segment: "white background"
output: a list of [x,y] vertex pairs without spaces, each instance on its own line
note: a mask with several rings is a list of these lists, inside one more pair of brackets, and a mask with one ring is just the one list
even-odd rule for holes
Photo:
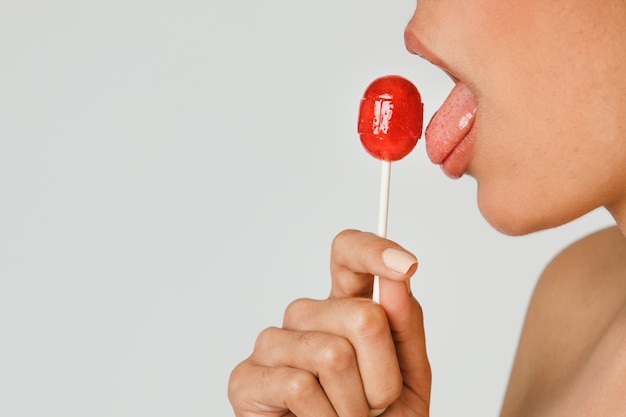
[[[328,253],[333,236],[343,228],[376,229],[379,164],[362,149],[356,133],[358,102],[367,84],[378,76],[393,73],[412,79],[423,93],[427,121],[449,92],[452,83],[437,69],[404,51],[402,33],[415,5],[409,0],[234,1],[152,0],[68,1],[0,1],[0,416],[232,416],[225,393],[229,372],[250,353],[257,333],[269,325],[280,325],[283,308],[297,297],[324,298],[329,292]],[[566,227],[519,238],[506,237],[492,230],[477,212],[473,179],[450,180],[428,161],[421,140],[413,154],[393,166],[389,236],[417,254],[421,263],[412,288],[425,309],[429,349],[434,373],[432,416],[495,416],[498,412],[528,299],[541,268],[569,241],[611,221],[602,210]]]

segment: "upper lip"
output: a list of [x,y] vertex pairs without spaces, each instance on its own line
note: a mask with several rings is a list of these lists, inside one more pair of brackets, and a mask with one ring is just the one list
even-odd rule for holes
[[[429,156],[434,163],[441,164],[448,175],[455,177],[462,174],[462,172],[456,172],[460,161],[452,162],[452,166],[445,167],[445,163],[458,147],[466,138],[474,122],[473,116],[467,131],[462,132],[457,132],[452,135],[445,138],[429,138],[427,134],[426,141]],[[404,33],[405,44],[406,48],[410,53],[415,54],[425,59],[442,70],[451,78],[455,85],[453,91],[461,85],[468,89],[467,84],[463,83],[460,78],[451,69],[451,63],[446,60],[445,56],[441,56],[432,49],[432,45],[419,34],[407,28]],[[431,122],[426,129],[428,132]],[[437,113],[436,112],[431,121],[435,118]],[[468,167],[462,167],[465,171]],[[446,101],[450,98],[451,92]],[[445,170],[450,168],[452,171]],[[476,109],[471,113],[474,114]]]
[[409,53],[420,56],[441,69],[452,79],[455,84],[459,81],[459,78],[454,75],[449,68],[448,64],[438,55],[423,42],[420,38],[407,28],[404,33],[405,46]]

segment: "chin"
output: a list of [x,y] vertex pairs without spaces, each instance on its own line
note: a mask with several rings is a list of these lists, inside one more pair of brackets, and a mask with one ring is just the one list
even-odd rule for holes
[[498,231],[506,235],[513,236],[518,236],[527,235],[542,230],[557,226],[545,223],[547,224],[542,224],[538,222],[530,222],[522,216],[513,215],[509,213],[503,213],[501,212],[495,213],[491,210],[485,209],[481,206],[479,206],[481,213],[488,223]]
[[546,199],[524,198],[518,194],[507,192],[498,194],[486,192],[479,187],[478,194],[478,206],[481,213],[488,223],[498,231],[504,234],[512,236],[520,236],[560,226],[580,216],[585,212],[578,213],[573,211],[571,207],[555,207]]
[[501,233],[511,236],[521,236],[530,234],[539,231],[558,226],[558,225],[530,223],[524,219],[509,216],[505,218],[490,215],[490,213],[486,213],[481,209],[484,217],[492,227]]

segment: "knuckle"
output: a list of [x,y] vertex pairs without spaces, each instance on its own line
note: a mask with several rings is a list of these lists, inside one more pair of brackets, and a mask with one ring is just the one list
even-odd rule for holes
[[355,337],[368,339],[371,338],[377,338],[389,333],[388,323],[386,315],[384,311],[380,305],[370,302],[362,302],[352,310],[351,324]]
[[368,415],[368,417],[377,417],[382,416],[386,409],[370,409]]
[[256,340],[254,350],[255,354],[257,352],[264,351],[270,348],[275,344],[274,342],[277,336],[280,331],[277,327],[268,327],[260,332]]
[[293,301],[289,303],[285,310],[285,316],[291,316],[296,314],[302,309],[302,305],[305,303],[305,299],[301,298]]
[[235,406],[243,392],[246,387],[248,379],[246,369],[248,368],[248,364],[246,360],[237,365],[233,370],[230,375],[228,383],[227,392],[228,397],[230,402]]
[[340,372],[352,366],[356,361],[355,352],[349,341],[343,338],[334,338],[331,343],[327,343],[320,351],[318,357],[318,362],[321,369],[336,372]]
[[316,378],[310,373],[302,371],[294,371],[287,377],[286,384],[286,394],[289,398],[290,402],[299,403],[303,402],[313,396],[319,388],[319,384]]
[[343,251],[343,250],[349,243],[354,235],[359,232],[353,229],[347,229],[338,233],[334,238],[331,245],[331,253],[335,254]]
[[381,388],[374,399],[370,401],[370,407],[378,409],[384,409],[388,407],[396,401],[400,397],[402,390],[403,385],[401,377],[400,379],[388,382],[386,386]]
[[289,328],[294,328],[293,323],[299,322],[301,317],[305,315],[311,304],[312,300],[305,298],[301,298],[293,301],[288,305],[285,311],[283,319],[283,323],[284,327]]
[[366,260],[378,259],[382,251],[390,245],[390,241],[368,232],[364,232],[352,229],[347,229],[336,235],[331,246],[331,260],[336,264],[345,266],[368,261]]

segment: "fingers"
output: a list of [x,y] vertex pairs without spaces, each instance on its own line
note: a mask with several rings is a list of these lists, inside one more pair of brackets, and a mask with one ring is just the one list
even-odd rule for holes
[[[382,307],[367,299],[361,298],[342,299],[320,301],[304,299],[296,301],[289,306],[285,315],[283,328],[301,332],[314,331],[344,337],[353,347],[367,402],[372,409],[383,409],[398,397],[402,388],[402,377],[394,344],[386,315]],[[406,287],[404,283],[399,284],[405,288],[406,295]]]
[[331,297],[371,297],[372,291],[372,275],[377,275],[383,279],[406,281],[415,271],[417,267],[417,258],[399,245],[370,233],[351,230],[346,230],[337,235],[333,241],[331,253],[331,270],[332,282]]
[[231,375],[228,392],[229,399],[237,417],[262,417],[305,416],[338,417],[318,381],[311,373],[298,369],[285,366],[281,367],[265,367],[249,361],[244,361],[234,369]]
[[[370,233],[349,230],[341,233],[334,239],[331,257],[332,289],[330,299],[321,301],[304,299],[293,302],[286,311],[282,329],[269,328],[259,336],[253,354],[233,371],[229,385],[229,396],[238,417],[286,417],[295,416],[346,417],[384,414],[389,415],[428,415],[431,376],[426,351],[421,308],[408,289],[407,283],[417,268],[417,259],[399,245]],[[374,275],[381,276],[381,297],[379,305],[370,300]]]
[[412,295],[407,292],[407,288],[403,283],[387,280],[381,282],[381,307],[385,310],[391,330],[401,371],[403,376],[403,383],[405,388],[403,392],[404,400],[410,402],[412,410],[428,410],[430,401],[430,390],[432,378],[430,364],[427,356],[423,314],[421,307]]
[[296,415],[345,417],[366,415],[369,407],[363,390],[355,353],[350,343],[344,338],[321,332],[302,332],[271,328],[261,333],[258,337],[254,352],[250,358],[242,363],[233,373],[229,387],[229,396],[234,406],[242,412],[247,409],[252,410],[259,410],[259,404],[263,404],[264,411],[272,414],[248,414],[253,415],[283,415],[285,410],[290,410]]
[[[332,284],[331,297],[369,297],[371,293],[373,275],[380,275],[380,306],[384,310],[395,347],[395,352],[405,389],[403,393],[403,401],[410,401],[416,409],[427,409],[430,400],[431,370],[427,355],[421,306],[410,293],[409,279],[417,269],[417,260],[412,254],[397,244],[369,233],[348,230],[341,233],[334,239],[331,257]],[[369,400],[368,384],[364,381]]]
[[263,333],[257,342],[257,352],[254,359],[270,366],[286,366],[295,367],[306,370],[316,376],[339,416],[350,416],[361,415],[368,410],[368,406],[363,388],[355,351],[350,342],[344,337],[318,331],[298,331],[271,329]]
[[[417,261],[414,255],[395,243],[372,234],[351,230],[347,230],[337,235],[333,242],[331,257],[332,286],[331,299],[354,297],[370,297],[374,275],[380,276],[381,294],[380,306],[384,311],[384,318],[389,328],[385,330],[370,323],[361,329],[370,328],[369,332],[381,331],[380,335],[370,333],[370,337],[355,337],[363,345],[355,346],[357,357],[362,353],[359,365],[365,368],[362,372],[366,395],[371,405],[373,401],[380,401],[383,405],[385,399],[377,396],[381,389],[392,389],[397,386],[393,380],[386,379],[390,384],[381,388],[376,382],[384,375],[400,375],[400,384],[410,387],[408,394],[413,395],[414,399],[429,404],[431,374],[426,352],[422,313],[419,305],[409,292],[408,281],[417,269]],[[388,342],[394,346],[393,353],[397,366],[392,361],[388,355]],[[326,320],[331,318],[321,314],[316,317]],[[380,337],[386,331],[390,332],[391,337]],[[342,327],[336,319],[333,328]],[[346,329],[329,329],[329,331],[350,331]],[[382,346],[380,342],[374,342],[379,337],[384,341]],[[303,318],[298,318],[297,323],[304,323]],[[353,330],[357,333],[361,331],[358,327]],[[338,312],[329,314],[351,314]],[[393,370],[394,365],[398,367],[397,371]]]

